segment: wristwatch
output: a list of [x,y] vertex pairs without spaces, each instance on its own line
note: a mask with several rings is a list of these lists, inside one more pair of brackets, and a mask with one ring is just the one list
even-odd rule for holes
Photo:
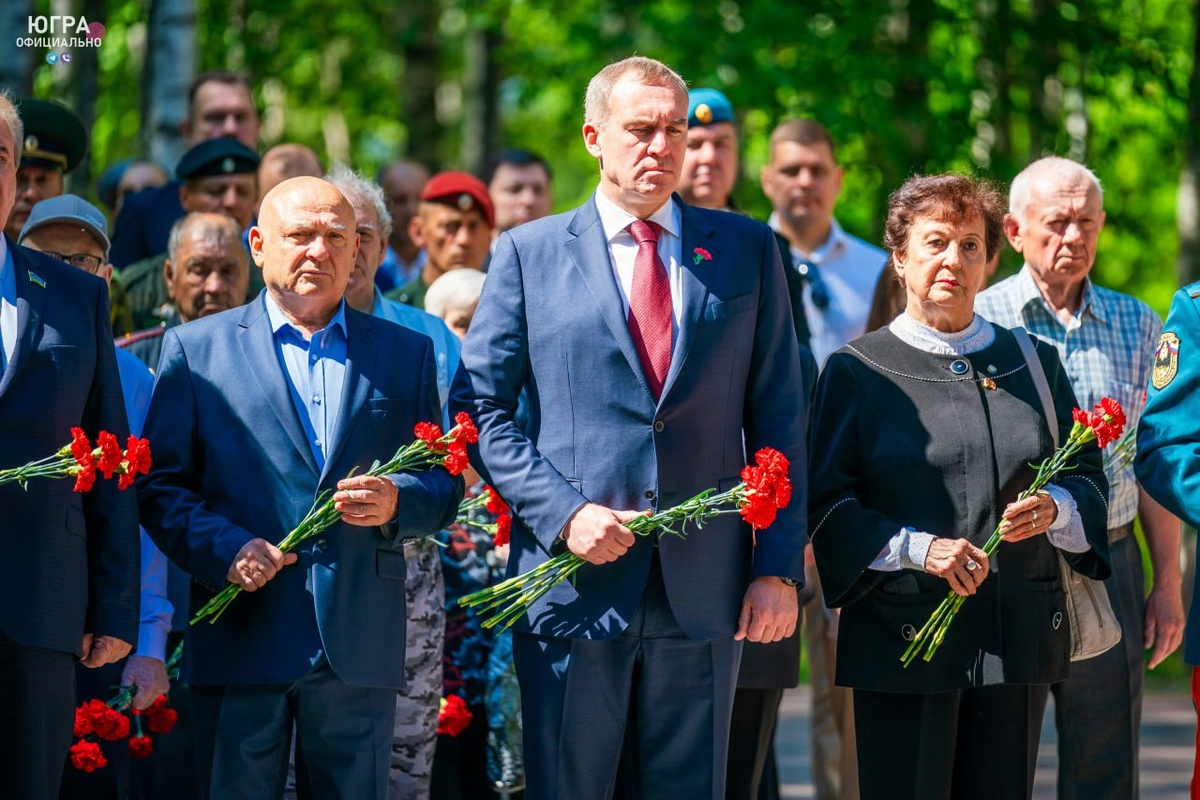
[[789,577],[777,576],[781,581],[784,585],[794,588],[799,588],[801,584],[800,580],[793,579]]

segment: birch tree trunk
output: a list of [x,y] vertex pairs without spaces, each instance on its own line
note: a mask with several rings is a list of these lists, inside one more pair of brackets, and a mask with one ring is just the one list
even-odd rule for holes
[[141,88],[143,126],[141,133],[142,152],[171,171],[186,148],[180,128],[188,113],[188,88],[195,74],[196,56],[196,0],[152,0],[147,28],[147,52]]

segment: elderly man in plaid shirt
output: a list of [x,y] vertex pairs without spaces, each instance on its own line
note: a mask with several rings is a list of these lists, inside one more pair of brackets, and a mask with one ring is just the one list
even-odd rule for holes
[[[1143,301],[1095,285],[1088,279],[1105,216],[1100,182],[1088,168],[1064,158],[1046,157],[1031,164],[1013,180],[1004,232],[1026,261],[1020,272],[978,295],[975,311],[1003,327],[1020,326],[1057,348],[1082,408],[1089,408],[1105,396],[1115,397],[1127,411],[1130,431],[1137,428],[1162,321]],[[1136,483],[1131,464],[1105,465],[1109,482],[1109,535],[1113,574],[1106,584],[1123,632],[1122,644],[1100,656],[1072,664],[1070,679],[1053,686],[1059,746],[1058,798],[1136,798],[1138,794],[1138,748],[1143,686],[1143,649],[1154,648],[1149,662],[1152,669],[1180,645],[1184,623],[1179,558],[1181,526],[1179,520],[1159,505]],[[1149,597],[1145,596],[1141,554],[1132,534],[1134,516],[1140,516],[1155,576]]]

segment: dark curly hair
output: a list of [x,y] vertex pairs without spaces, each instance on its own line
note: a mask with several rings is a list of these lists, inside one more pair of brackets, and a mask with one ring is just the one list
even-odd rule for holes
[[912,226],[919,218],[930,217],[951,221],[961,221],[978,216],[983,220],[986,233],[986,258],[991,259],[1003,242],[1003,220],[1006,209],[1005,199],[992,182],[960,174],[947,173],[938,175],[911,177],[890,196],[885,227],[884,245],[890,252],[905,251]]

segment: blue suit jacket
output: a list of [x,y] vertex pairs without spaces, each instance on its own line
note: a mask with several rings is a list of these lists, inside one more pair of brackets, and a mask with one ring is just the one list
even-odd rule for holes
[[[114,636],[133,645],[137,643],[140,561],[134,492],[118,492],[115,481],[98,476],[93,490],[82,494],[73,493],[73,479],[35,479],[26,493],[16,483],[0,487],[0,536],[5,553],[0,562],[0,631],[21,644],[79,654],[83,633]],[[71,440],[70,427],[81,426],[92,439],[102,430],[111,431],[124,444],[128,428],[110,327],[106,286],[102,280],[46,256],[9,242],[17,287],[18,339],[10,362],[0,381],[0,467],[14,467],[51,455]]]
[[[1173,298],[1156,354],[1146,405],[1138,426],[1135,473],[1140,484],[1153,498],[1192,527],[1200,527],[1200,407],[1200,350],[1200,283],[1193,283],[1180,289]],[[1200,592],[1193,591],[1185,632],[1184,659],[1187,664],[1200,666]]]
[[[516,523],[508,574],[528,571],[565,547],[558,538],[569,518],[588,500],[618,509],[669,508],[707,488],[729,489],[737,483],[746,453],[770,445],[792,460],[793,500],[752,549],[752,531],[736,515],[717,518],[684,540],[666,535],[661,542],[661,563],[670,602],[681,627],[692,639],[710,640],[733,635],[745,590],[753,576],[776,575],[802,579],[806,505],[805,421],[808,391],[802,384],[795,331],[775,236],[766,226],[735,214],[691,208],[675,197],[682,210],[683,309],[671,365],[660,401],[654,402],[630,335],[595,200],[571,212],[518,226],[500,238],[468,337],[452,397],[453,410],[468,409],[481,429],[476,464],[514,510]],[[648,570],[653,542],[640,538],[630,552],[610,565],[587,565],[537,603],[516,628],[552,636],[608,638],[622,631],[639,605]],[[519,428],[514,419],[521,388],[528,389],[530,422]],[[696,247],[707,249],[712,259],[693,263]]]
[[[354,468],[361,473],[412,440],[416,422],[440,420],[432,343],[429,338],[347,308],[347,365],[341,412],[324,471],[319,471],[289,393],[286,375],[277,357],[262,295],[249,305],[167,330],[145,431],[155,448],[154,467],[138,484],[143,525],[166,555],[194,577],[191,596],[192,614],[226,583],[226,572],[242,546],[256,536],[277,543],[304,517],[319,491],[331,489]],[[189,626],[183,679],[202,685],[254,684],[293,681],[307,672],[322,649],[340,678],[351,685],[400,688],[404,683],[405,614],[403,538],[434,533],[453,519],[463,484],[441,469],[395,476],[399,490],[399,521],[378,529],[339,523],[301,550],[299,563],[285,567],[264,589],[240,595],[217,622]]]

